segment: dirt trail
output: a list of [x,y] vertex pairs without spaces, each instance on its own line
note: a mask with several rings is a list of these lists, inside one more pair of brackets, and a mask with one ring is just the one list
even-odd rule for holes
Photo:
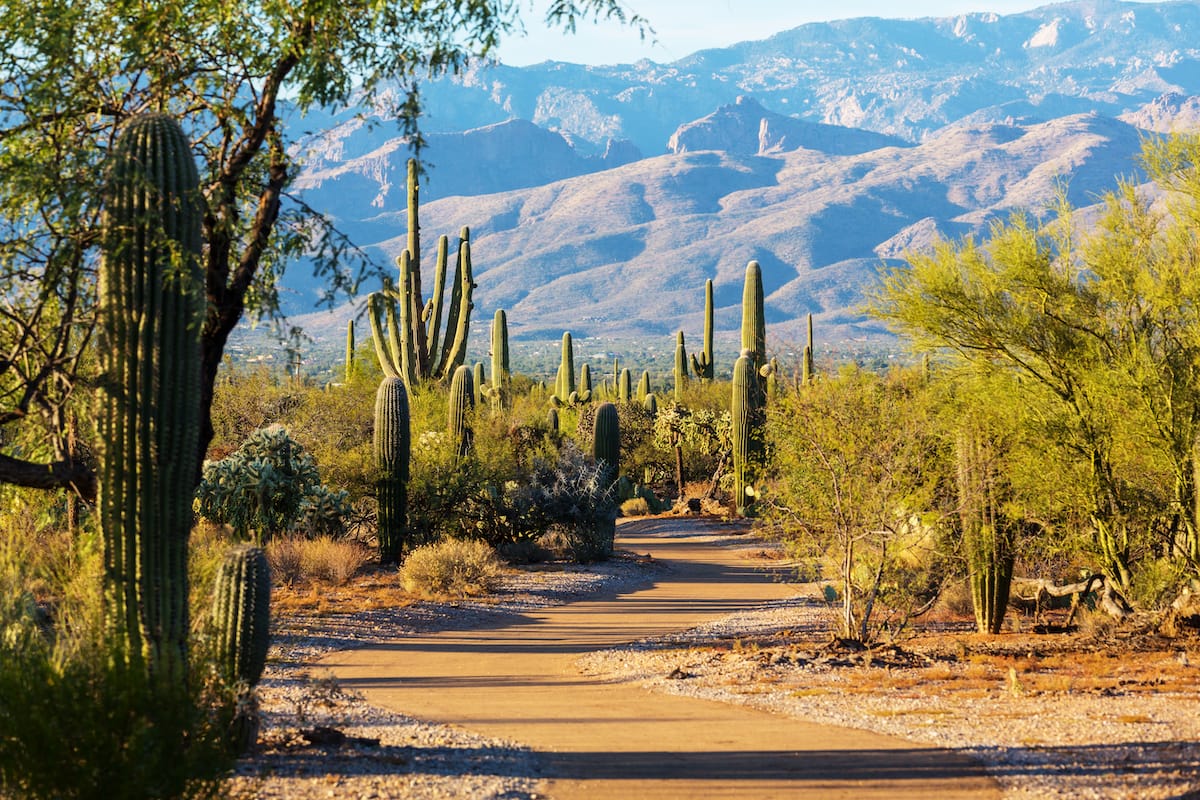
[[620,526],[618,547],[650,555],[666,566],[646,588],[516,615],[485,629],[415,635],[363,649],[333,653],[322,661],[345,686],[362,692],[371,703],[427,720],[454,724],[483,734],[522,743],[538,751],[544,761],[545,793],[555,800],[619,798],[788,798],[806,797],[907,798],[999,797],[999,791],[979,765],[954,753],[866,732],[808,723],[734,705],[652,693],[628,684],[608,683],[579,674],[573,662],[586,652],[688,627],[795,592],[729,549],[696,540],[714,532],[693,521],[648,520]]

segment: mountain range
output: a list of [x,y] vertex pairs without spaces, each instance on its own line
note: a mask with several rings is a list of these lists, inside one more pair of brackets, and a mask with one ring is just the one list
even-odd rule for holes
[[[885,333],[859,311],[863,287],[909,252],[941,239],[981,233],[991,221],[1020,209],[1041,213],[1061,188],[1075,205],[1088,206],[1123,175],[1136,180],[1138,152],[1146,135],[1192,128],[1200,116],[1200,3],[1083,0],[1011,15],[981,14],[911,20],[867,18],[805,25],[767,39],[699,52],[668,65],[651,62],[595,67],[552,62],[521,68],[483,64],[424,85],[427,178],[422,186],[422,230],[428,239],[471,226],[480,335],[495,308],[504,307],[514,338],[549,339],[568,329],[579,336],[668,337],[681,328],[699,337],[704,280],[715,280],[718,328],[730,336],[739,324],[742,274],[750,258],[763,265],[769,326],[776,335],[798,339],[802,317],[811,311],[826,336],[852,339]],[[298,136],[294,154],[302,167],[292,188],[381,264],[389,264],[404,246],[406,138],[376,109],[360,107],[314,114],[294,124],[315,132]],[[288,274],[289,312],[307,312],[314,291],[300,268]],[[360,304],[298,318],[312,332],[342,326]]]

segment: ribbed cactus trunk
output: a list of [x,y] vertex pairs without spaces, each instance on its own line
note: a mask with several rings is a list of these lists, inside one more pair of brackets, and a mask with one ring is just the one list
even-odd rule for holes
[[743,351],[749,350],[756,374],[766,364],[766,338],[762,276],[761,269],[757,261],[750,261],[746,269],[743,296],[741,332],[741,347]]
[[408,394],[404,382],[399,377],[384,377],[377,392],[374,422],[374,453],[377,473],[376,480],[376,494],[378,509],[378,541],[381,562],[385,564],[398,563],[405,546],[410,448],[410,428]]
[[481,362],[476,361],[473,367],[473,381],[475,404],[478,408],[489,398],[487,394],[489,387],[486,381],[485,365]]
[[632,395],[632,382],[631,373],[628,368],[622,368],[620,373],[618,387],[618,398],[620,403],[629,403]]
[[[618,410],[614,404],[606,402],[597,406],[594,418],[592,454],[596,462],[602,469],[601,479],[609,491],[615,492],[620,474],[620,427]],[[606,558],[612,555],[615,536],[615,517],[609,517],[598,522],[599,529],[595,552],[584,552],[580,554],[586,561],[595,558]]]
[[644,402],[647,395],[651,394],[651,380],[650,373],[645,369],[641,374],[636,392],[636,397],[639,402]]
[[472,370],[464,365],[456,370],[451,383],[448,399],[448,410],[447,431],[451,441],[455,443],[456,451],[460,458],[464,457],[471,451],[473,435],[470,422],[470,418],[475,406],[475,394]]
[[556,384],[556,395],[563,404],[570,402],[570,396],[576,391],[575,380],[572,338],[570,332],[564,332],[562,339],[560,366]]
[[347,329],[345,363],[345,378],[348,382],[353,376],[355,367],[355,352],[356,346],[354,321],[352,318],[348,323]]
[[558,409],[553,407],[548,410],[547,417],[547,422],[549,430],[552,434],[557,434],[560,429],[560,419]]
[[705,285],[705,304],[704,319],[703,352],[699,357],[693,353],[691,359],[693,371],[697,377],[703,381],[712,381],[714,374],[713,336],[714,303],[713,298],[713,283],[710,278]]
[[148,114],[130,120],[112,148],[103,209],[98,319],[100,368],[98,423],[101,443],[98,506],[103,552],[107,620],[131,667],[144,668],[165,686],[183,685],[187,672],[188,604],[187,544],[193,520],[194,460],[200,439],[200,332],[206,310],[203,278],[199,262],[201,244],[198,178],[190,145],[178,124],[166,115]]
[[958,501],[964,548],[967,557],[972,601],[979,633],[1000,633],[1008,603],[1015,558],[1014,526],[1006,518],[1001,506],[994,463],[996,454],[990,442],[979,432],[963,432],[957,437],[956,445]]
[[223,678],[230,686],[242,681],[251,686],[257,684],[265,667],[270,637],[270,599],[271,581],[269,564],[265,552],[256,546],[246,544],[233,547],[222,560],[215,579],[212,612],[213,627],[216,644],[216,662]]
[[677,340],[674,359],[675,398],[677,402],[682,402],[688,378],[687,356],[684,333],[681,329],[677,334]]
[[593,434],[593,456],[596,462],[604,466],[606,483],[610,485],[616,482],[620,469],[620,431],[618,410],[613,403],[603,403],[596,407]]
[[491,367],[492,383],[490,395],[495,408],[499,409],[507,406],[511,380],[508,335],[506,313],[503,309],[497,309],[494,315],[491,330]]
[[738,514],[747,515],[751,514],[754,498],[751,477],[752,468],[760,457],[761,432],[758,428],[760,424],[760,390],[752,356],[748,351],[744,350],[734,365],[731,402],[732,445],[735,505]]

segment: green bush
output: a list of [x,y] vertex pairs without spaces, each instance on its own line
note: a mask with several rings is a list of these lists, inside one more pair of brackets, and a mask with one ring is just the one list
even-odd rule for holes
[[431,599],[456,598],[483,595],[494,589],[502,575],[503,565],[493,549],[482,541],[447,538],[439,542],[416,548],[405,559],[401,569],[401,576],[405,590]]

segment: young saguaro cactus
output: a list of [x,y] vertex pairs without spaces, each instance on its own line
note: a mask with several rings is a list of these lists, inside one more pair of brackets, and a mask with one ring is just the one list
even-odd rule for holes
[[345,378],[347,381],[351,379],[354,373],[355,365],[355,352],[356,346],[354,321],[352,318],[348,323],[347,329],[345,363]]
[[465,457],[471,450],[473,434],[470,424],[470,417],[475,405],[475,394],[472,370],[464,365],[456,370],[449,389],[447,430],[452,442],[456,443],[457,454],[460,458]]
[[692,369],[696,376],[703,381],[712,381],[714,374],[713,335],[714,305],[713,300],[713,283],[710,278],[705,285],[705,298],[703,352],[699,357],[694,352],[691,356]]
[[224,557],[218,569],[214,586],[212,618],[216,641],[217,665],[225,681],[232,686],[241,681],[253,687],[259,680],[265,667],[270,637],[270,597],[271,581],[269,564],[265,552],[256,546],[245,544],[233,547]]
[[813,336],[813,317],[810,312],[807,316],[807,342],[803,352],[802,382],[805,386],[815,378],[814,361]]
[[1015,543],[1014,526],[1002,510],[998,489],[999,480],[994,464],[994,447],[981,431],[962,431],[956,441],[957,479],[958,502],[964,549],[967,557],[971,593],[977,628],[980,633],[1000,633],[1008,603],[1015,560]]
[[593,456],[596,462],[604,466],[606,484],[610,486],[616,482],[620,471],[620,431],[618,410],[613,403],[603,403],[596,407],[594,420],[593,437]]
[[187,671],[188,607],[188,540],[193,521],[194,464],[200,433],[200,333],[205,311],[204,283],[199,261],[201,249],[199,182],[190,144],[178,124],[165,114],[145,114],[128,122],[110,153],[103,205],[98,315],[99,355],[103,376],[99,388],[98,423],[101,443],[98,506],[103,552],[106,613],[129,665],[144,668],[165,686],[183,685]]
[[744,349],[734,365],[731,404],[732,444],[735,504],[738,513],[745,516],[751,514],[754,495],[754,488],[750,479],[753,465],[760,456],[762,437],[758,428],[760,424],[760,392],[752,355]]
[[571,395],[575,393],[574,356],[572,338],[570,332],[564,332],[562,339],[561,352],[561,358],[556,380],[555,398],[560,404],[565,405],[571,403]]
[[631,373],[628,368],[622,368],[619,376],[618,389],[618,396],[619,402],[624,403],[630,402],[632,394],[632,382]]
[[685,345],[684,333],[681,329],[677,335],[677,340],[674,359],[675,397],[676,401],[682,402],[688,379],[687,355]]
[[511,381],[508,335],[506,313],[503,309],[497,309],[494,315],[491,330],[491,366],[492,384],[488,393],[495,408],[502,408],[506,405]]
[[378,539],[381,562],[385,564],[398,563],[404,547],[407,511],[407,490],[411,444],[408,394],[404,382],[398,377],[391,376],[383,378],[376,396],[374,427],[374,453],[377,472],[376,493],[378,504]]

